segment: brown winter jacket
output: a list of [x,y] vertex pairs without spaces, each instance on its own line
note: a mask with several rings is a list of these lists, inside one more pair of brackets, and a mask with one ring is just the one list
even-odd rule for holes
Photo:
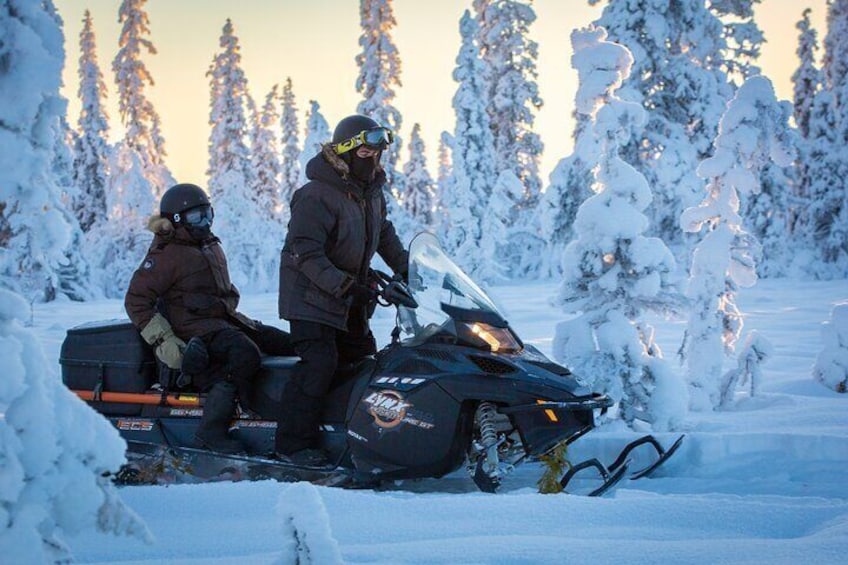
[[323,323],[341,330],[346,329],[351,300],[344,294],[356,280],[365,284],[371,259],[377,252],[396,273],[406,272],[408,255],[386,214],[386,203],[382,188],[385,183],[385,173],[380,169],[374,182],[364,189],[350,179],[348,166],[329,145],[307,163],[306,174],[309,181],[294,193],[291,203],[291,218],[285,243],[281,253],[279,303],[279,317]]
[[169,320],[176,335],[186,342],[192,337],[227,328],[255,328],[254,322],[236,311],[240,295],[230,280],[226,258],[218,238],[213,236],[201,242],[196,242],[181,228],[175,230],[169,219],[152,217],[147,228],[155,234],[147,255],[132,277],[125,299],[125,308],[133,324],[141,331],[158,310]]

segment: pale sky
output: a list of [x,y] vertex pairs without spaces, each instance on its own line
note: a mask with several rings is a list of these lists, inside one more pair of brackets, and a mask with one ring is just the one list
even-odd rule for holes
[[[354,59],[359,52],[359,0],[149,0],[146,7],[150,19],[151,39],[159,53],[143,58],[156,84],[147,92],[162,120],[167,152],[167,163],[177,180],[206,185],[207,147],[209,132],[209,84],[205,74],[219,49],[218,42],[225,20],[231,17],[242,48],[242,62],[252,95],[261,102],[272,86],[291,76],[302,130],[310,100],[317,100],[332,130],[338,120],[354,112],[360,98],[354,87],[358,71]],[[397,25],[392,34],[402,60],[401,86],[394,104],[402,114],[403,162],[409,158],[406,145],[413,125],[420,122],[430,162],[430,173],[436,175],[435,155],[440,132],[454,130],[454,116],[451,104],[457,85],[451,78],[460,41],[458,27],[462,12],[471,6],[471,0],[394,0],[393,5]],[[577,73],[570,67],[570,31],[594,21],[602,11],[585,0],[536,0],[533,4],[538,19],[531,28],[531,37],[539,43],[538,82],[544,106],[536,115],[536,129],[546,146],[541,165],[543,186],[556,163],[571,151],[572,113]],[[79,110],[77,95],[79,36],[85,9],[91,10],[96,33],[99,61],[107,86],[112,142],[122,134],[111,63],[117,51],[120,28],[117,17],[120,0],[54,0],[65,22],[66,58],[64,95],[69,99],[69,121],[75,128]],[[775,86],[779,98],[792,100],[791,75],[797,67],[797,23],[804,8],[813,8],[812,21],[822,42],[825,32],[826,0],[764,0],[757,9],[757,20],[766,38],[759,64]]]

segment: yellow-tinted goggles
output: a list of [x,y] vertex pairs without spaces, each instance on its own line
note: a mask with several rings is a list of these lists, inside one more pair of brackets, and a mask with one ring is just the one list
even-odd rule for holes
[[342,154],[364,145],[369,149],[381,151],[394,141],[394,137],[393,133],[390,129],[383,127],[376,127],[371,129],[362,131],[356,135],[347,140],[340,142],[335,145],[335,150],[337,154]]

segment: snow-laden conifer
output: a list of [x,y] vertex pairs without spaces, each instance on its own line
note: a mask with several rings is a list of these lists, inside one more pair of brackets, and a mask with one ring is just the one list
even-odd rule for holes
[[[403,179],[398,170],[398,162],[402,144],[398,133],[402,125],[402,116],[399,110],[393,105],[397,88],[401,87],[401,60],[391,33],[397,24],[393,13],[392,0],[360,0],[360,24],[362,32],[359,39],[359,44],[362,50],[355,58],[359,71],[356,83],[356,89],[363,98],[357,107],[357,112],[373,119],[381,125],[388,127],[395,133],[395,142],[386,149],[382,158],[382,164],[387,174],[387,186],[390,191],[402,192]],[[397,207],[396,201],[387,193],[386,195],[390,213]]]
[[795,124],[801,136],[806,139],[810,132],[810,116],[815,97],[821,86],[822,75],[816,64],[817,52],[819,48],[816,29],[810,24],[810,17],[811,9],[807,8],[803,12],[801,20],[797,22],[796,27],[800,32],[796,51],[799,61],[799,66],[792,75],[794,111]]
[[460,20],[461,45],[452,78],[459,84],[452,102],[456,118],[451,150],[452,162],[452,173],[446,189],[441,193],[441,205],[446,214],[442,237],[446,251],[454,257],[458,264],[473,274],[480,265],[479,249],[481,233],[481,222],[496,179],[494,144],[489,115],[486,107],[487,93],[487,84],[485,80],[485,67],[479,56],[477,22],[467,10]]
[[106,86],[98,62],[96,50],[96,38],[90,13],[86,9],[83,28],[80,34],[79,83],[78,94],[81,106],[77,127],[74,150],[73,183],[77,191],[72,207],[83,231],[88,232],[96,222],[107,221],[106,193],[110,149],[108,143],[108,116],[105,108]]
[[[609,0],[596,24],[607,29],[610,39],[627,47],[634,54],[634,69],[622,88],[629,98],[642,104],[648,111],[648,123],[641,133],[622,148],[622,156],[645,176],[655,197],[647,213],[650,219],[650,234],[660,237],[671,249],[680,263],[687,261],[693,240],[679,229],[678,219],[683,210],[698,203],[703,193],[703,182],[695,173],[698,162],[708,155],[726,102],[732,95],[734,89],[725,72],[728,46],[723,22],[712,9],[714,3],[696,2],[657,2],[653,0]],[[590,0],[594,5],[602,0]],[[739,0],[743,5],[750,0]]]
[[452,174],[452,153],[453,137],[448,131],[443,131],[439,137],[439,143],[437,151],[437,170],[434,200],[432,230],[436,233],[443,233],[442,227],[446,224],[448,217],[444,202],[448,192]]
[[251,96],[247,96],[251,119],[250,130],[250,149],[252,160],[252,169],[250,193],[255,195],[260,210],[266,215],[270,214],[274,219],[282,220],[284,209],[283,200],[281,196],[281,166],[275,128],[279,120],[280,114],[278,109],[279,101],[278,85],[274,85],[266,96],[262,108],[258,109]]
[[737,359],[737,366],[724,374],[720,388],[720,398],[719,407],[725,408],[733,405],[736,390],[741,387],[747,387],[749,391],[749,396],[754,398],[761,386],[763,377],[761,365],[767,362],[769,358],[773,356],[774,349],[771,343],[757,331],[751,331],[748,335]]
[[157,52],[150,38],[149,19],[144,7],[148,0],[123,0],[120,7],[118,20],[122,27],[119,38],[119,49],[112,64],[118,91],[118,104],[121,120],[126,129],[123,141],[126,150],[134,152],[138,155],[138,162],[142,169],[141,176],[147,180],[156,202],[166,189],[175,182],[165,163],[166,153],[160,118],[146,92],[147,86],[154,86],[154,81],[142,58],[144,52],[154,56]]
[[836,304],[832,312],[830,321],[823,324],[822,330],[823,346],[821,351],[818,355],[813,370],[813,375],[816,380],[829,388],[841,393],[848,392],[848,303]]
[[580,82],[576,99],[577,111],[592,118],[586,126],[599,143],[598,162],[593,168],[595,194],[583,203],[577,213],[575,228],[576,239],[567,246],[563,259],[563,281],[555,303],[575,317],[558,325],[554,339],[554,355],[573,369],[592,389],[609,394],[618,404],[618,413],[629,425],[638,420],[648,422],[658,431],[678,426],[686,412],[685,385],[672,372],[653,339],[653,329],[642,319],[647,310],[663,312],[675,309],[679,294],[670,281],[676,265],[671,253],[660,239],[642,235],[649,226],[645,211],[651,202],[651,191],[645,177],[619,156],[620,147],[645,123],[645,113],[639,104],[621,99],[617,92],[627,77],[633,63],[633,56],[625,47],[607,40],[603,28],[590,27],[572,32],[572,65],[577,69]]
[[810,244],[809,230],[804,229],[809,225],[808,204],[810,195],[811,169],[814,165],[812,158],[814,139],[810,137],[811,122],[814,106],[823,81],[823,75],[816,65],[816,59],[819,48],[816,29],[810,25],[810,9],[805,9],[801,20],[797,22],[796,27],[799,31],[798,46],[796,51],[799,61],[799,66],[792,75],[794,114],[795,123],[801,137],[798,150],[799,154],[795,171],[792,192],[793,197],[788,213],[792,233],[797,237],[806,238],[805,243]]
[[59,121],[65,110],[66,103],[59,93],[64,56],[62,32],[56,14],[40,3],[13,0],[0,6],[0,99],[0,286],[22,294],[30,301],[42,301],[54,298],[58,292],[59,278],[56,267],[64,258],[64,252],[70,240],[72,227],[61,200],[60,188],[51,165],[55,154]]
[[512,215],[516,200],[521,198],[524,192],[524,187],[520,179],[510,170],[506,169],[499,174],[493,187],[492,194],[485,209],[481,224],[482,232],[479,246],[480,250],[479,265],[475,273],[476,278],[484,282],[497,284],[506,281],[516,265],[505,260],[502,254],[505,242],[509,241],[510,236]]
[[[540,136],[533,131],[536,113],[543,104],[538,92],[536,63],[538,56],[538,44],[530,38],[530,27],[537,18],[529,0],[476,0],[474,4],[479,25],[477,34],[479,51],[484,65],[484,72],[478,80],[485,80],[485,101],[490,120],[495,150],[495,176],[506,170],[511,170],[522,183],[523,192],[513,204],[508,226],[510,230],[517,229],[507,240],[501,242],[500,256],[502,261],[517,265],[512,274],[519,276],[530,274],[519,268],[525,256],[539,257],[542,251],[524,236],[538,234],[535,212],[541,193],[541,181],[538,170],[543,147]],[[497,185],[506,188],[511,182]]]
[[[0,384],[0,504],[0,554],[4,563],[69,563],[73,556],[65,538],[90,530],[137,537],[150,543],[152,537],[143,522],[120,499],[109,474],[116,472],[124,461],[125,443],[114,427],[70,392],[53,373],[53,369],[31,331],[22,327],[19,321],[30,319],[29,307],[19,295],[0,288],[0,353],[3,359],[3,378]],[[37,14],[19,3],[17,13],[23,22]],[[0,7],[0,28],[4,28],[6,12]]]
[[267,244],[271,241],[281,241],[277,224],[273,222],[272,210],[261,210],[259,195],[250,191],[250,185],[253,174],[246,140],[248,132],[246,117],[247,97],[247,81],[241,66],[240,44],[229,18],[223,28],[219,43],[221,50],[214,58],[207,75],[210,79],[211,105],[209,122],[212,127],[209,142],[209,190],[216,213],[213,231],[220,237],[227,254],[230,273],[234,284],[241,289],[264,291],[276,288],[276,264],[277,248]]
[[421,136],[420,124],[415,123],[411,132],[408,146],[409,160],[405,163],[403,171],[405,179],[405,191],[401,202],[406,210],[415,221],[425,226],[431,226],[434,218],[435,192],[435,187],[433,179],[427,169],[425,145]]
[[299,156],[301,156],[299,124],[295,97],[291,78],[287,78],[282,93],[281,134],[282,157],[281,162],[281,201],[288,203],[293,192],[299,187],[298,183],[301,176]]
[[320,111],[320,105],[316,100],[311,100],[309,109],[306,116],[306,124],[303,149],[300,156],[300,175],[298,188],[307,182],[306,171],[306,166],[309,161],[321,152],[322,145],[331,141],[332,135],[328,123]]
[[542,239],[546,242],[546,248],[541,257],[542,261],[539,271],[541,276],[557,277],[561,275],[561,258],[565,247],[574,237],[573,226],[579,206],[591,195],[592,176],[590,168],[599,158],[597,141],[593,132],[587,125],[586,117],[574,111],[576,127],[574,133],[575,145],[572,154],[560,160],[555,167],[549,178],[550,183],[539,202],[538,214]]
[[818,252],[817,263],[812,266],[813,275],[823,278],[843,278],[848,276],[848,94],[848,4],[848,0],[835,0],[829,3],[827,19],[828,31],[824,41],[825,47],[822,68],[824,79],[823,87],[816,97],[810,119],[808,172],[809,178],[809,207],[807,211],[805,227],[813,249]]
[[792,110],[788,102],[778,103],[771,82],[764,77],[753,77],[742,85],[724,113],[714,145],[714,155],[700,163],[697,174],[708,181],[707,195],[699,206],[687,209],[681,217],[681,227],[692,233],[706,231],[694,250],[687,293],[692,305],[682,349],[687,367],[692,410],[710,410],[719,405],[722,367],[726,352],[732,351],[742,329],[742,315],[736,305],[737,289],[754,285],[757,279],[755,257],[760,245],[753,236],[744,230],[739,212],[740,194],[756,193],[760,187],[760,173],[769,160],[781,166],[789,165],[794,156],[794,141],[787,123]]

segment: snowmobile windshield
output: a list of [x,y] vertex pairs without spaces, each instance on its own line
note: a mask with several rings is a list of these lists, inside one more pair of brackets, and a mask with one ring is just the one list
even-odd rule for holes
[[467,324],[477,322],[495,327],[507,328],[506,320],[486,293],[446,255],[436,237],[428,233],[421,233],[414,238],[410,246],[409,269],[409,289],[418,304],[417,309],[399,308],[401,333],[404,344],[420,343],[435,333],[441,331],[455,332],[455,326],[447,323],[451,321]]

